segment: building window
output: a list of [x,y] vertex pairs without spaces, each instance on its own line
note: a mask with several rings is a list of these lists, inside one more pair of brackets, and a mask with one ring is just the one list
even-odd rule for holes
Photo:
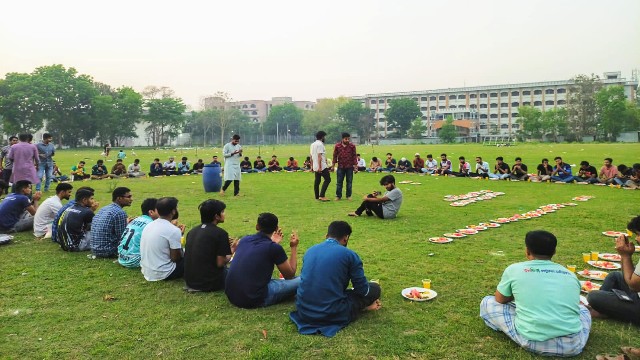
[[250,107],[251,108],[256,108],[256,105],[255,104],[251,104]]
[[477,105],[475,104],[470,104],[469,108],[470,107],[472,109],[476,109],[477,107]]
[[529,106],[532,104],[529,102],[523,102],[523,104],[521,105],[525,106]]
[[450,108],[453,109],[457,108],[456,105],[450,105]]
[[492,119],[497,119],[498,115],[497,117],[497,114],[491,114],[490,117]]
[[497,92],[492,92],[491,94],[490,92],[490,97],[497,97],[498,96]]
[[446,98],[444,95],[440,95],[438,99],[443,101],[447,99]]
[[525,91],[523,91],[522,94],[523,96],[527,96],[531,95],[531,91],[527,90]]
[[377,100],[373,99],[369,101],[371,102],[369,103],[373,104],[377,104]]
[[511,116],[512,118],[516,118],[519,117],[519,113],[512,113]]
[[481,93],[480,96],[480,98],[487,98],[487,94],[485,93]]
[[508,103],[501,103],[501,105],[499,105],[503,108],[507,108],[508,107]]
[[430,96],[429,99],[429,101],[435,101],[436,100],[436,96]]
[[534,95],[540,95],[542,94],[542,90],[535,90],[534,93]]
[[426,107],[421,107],[421,111],[426,111],[429,109]]
[[542,104],[542,102],[540,101],[535,101],[534,104],[534,106],[541,106]]
[[380,104],[384,104],[385,102],[385,100],[383,99],[379,99],[378,102]]
[[557,105],[566,105],[566,100],[558,100],[557,103]]
[[462,100],[466,99],[466,96],[464,95],[458,95],[457,99],[462,99]]
[[243,109],[245,109],[249,107],[245,104],[243,105],[242,106]]
[[445,106],[439,106],[438,110],[439,109],[440,110],[444,110],[445,108]]
[[508,92],[501,92],[500,95],[502,97],[508,97]]
[[545,94],[553,94],[555,93],[553,89],[546,89],[545,92]]
[[422,120],[427,120],[427,116],[423,115],[422,118]]
[[561,94],[566,93],[566,89],[562,88],[559,88],[557,91],[558,94]]
[[502,113],[500,117],[503,118],[508,118],[508,114],[506,113]]
[[251,111],[252,115],[258,115],[257,111],[252,111],[252,113]]
[[517,91],[512,91],[511,96],[519,96],[519,92]]
[[469,97],[471,99],[475,99],[477,98],[477,94],[470,94]]
[[552,100],[547,100],[546,102],[545,100],[545,105],[553,106],[554,105],[554,101]]
[[511,106],[514,107],[518,107],[519,106],[519,102],[512,102]]
[[492,108],[497,108],[498,106],[498,104],[496,103],[491,103],[490,106]]
[[421,101],[427,101],[427,97],[421,97]]
[[434,111],[436,110],[436,106],[430,106],[429,110]]
[[512,129],[519,129],[519,124],[515,123],[513,124],[512,125]]
[[483,104],[485,103],[481,104],[480,105],[481,110],[482,109],[486,109],[487,108],[487,104]]
[[480,117],[480,119],[487,119],[487,114],[481,114]]
[[500,126],[501,129],[508,129],[508,124],[502,123]]
[[480,129],[487,129],[487,125],[485,124],[480,124]]

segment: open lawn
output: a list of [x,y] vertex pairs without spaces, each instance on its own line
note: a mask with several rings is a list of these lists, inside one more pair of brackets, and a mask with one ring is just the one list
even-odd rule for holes
[[[225,196],[227,220],[222,226],[234,237],[253,233],[258,213],[275,212],[286,233],[295,228],[301,236],[300,253],[323,240],[329,221],[346,220],[355,228],[349,246],[361,255],[368,279],[381,279],[383,309],[366,315],[331,338],[299,335],[287,316],[294,308],[293,301],[262,309],[244,310],[231,306],[223,293],[189,294],[182,290],[182,281],[147,283],[138,271],[127,270],[108,260],[90,260],[85,253],[66,253],[48,240],[36,241],[31,234],[18,234],[13,244],[0,248],[0,358],[140,358],[371,359],[402,358],[437,359],[526,359],[536,357],[519,348],[504,335],[488,329],[478,316],[480,299],[493,292],[506,265],[524,260],[524,233],[534,229],[545,229],[555,233],[560,242],[554,260],[563,265],[576,264],[582,269],[581,253],[591,251],[614,252],[612,240],[599,234],[606,230],[623,230],[631,217],[640,213],[640,191],[628,191],[597,186],[477,180],[397,174],[396,181],[415,180],[422,185],[399,185],[405,197],[398,219],[350,218],[345,215],[356,208],[360,197],[377,188],[380,174],[359,173],[354,176],[354,201],[320,203],[313,200],[312,173],[243,174],[240,197]],[[461,154],[473,163],[473,156],[481,155],[492,164],[499,154],[511,165],[515,156],[521,156],[532,171],[543,157],[563,156],[570,165],[587,159],[599,170],[603,157],[612,157],[615,164],[640,162],[640,144],[533,144],[502,148],[473,145],[359,146],[358,150],[368,162],[370,157],[392,152],[396,158],[447,152],[454,163]],[[178,196],[181,221],[191,227],[198,223],[197,205],[206,198],[219,198],[218,194],[204,194],[200,176],[74,182],[74,186],[89,185],[96,189],[96,198],[105,206],[115,185],[131,187],[135,204],[126,210],[130,216],[138,216],[141,201],[147,197]],[[472,224],[531,210],[549,203],[568,202],[577,195],[594,195],[593,199],[539,218],[512,223],[443,245],[429,243],[427,239]],[[588,344],[582,357],[593,359],[597,353],[615,352],[619,345],[638,345],[639,329],[626,324],[595,319]],[[137,157],[127,148],[127,164],[140,157],[146,172],[153,157],[188,156],[192,163],[199,157],[209,162],[212,154],[222,155],[219,149],[173,151],[136,149]],[[483,189],[505,192],[505,196],[459,208],[452,207],[442,199],[445,194],[460,194]],[[302,161],[309,146],[245,147],[245,154],[253,160],[259,151],[264,159],[276,153],[283,164],[290,155]],[[61,150],[54,156],[63,172],[83,158],[90,168],[99,157],[100,150]],[[419,286],[422,278],[430,278],[438,297],[430,302],[416,303],[401,298],[400,291],[407,286]],[[334,198],[335,174],[327,196]],[[118,149],[114,149],[107,167],[112,167]],[[105,302],[105,294],[116,298]]]

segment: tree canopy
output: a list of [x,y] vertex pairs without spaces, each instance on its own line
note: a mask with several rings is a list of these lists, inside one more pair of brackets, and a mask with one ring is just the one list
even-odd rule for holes
[[389,125],[397,131],[400,136],[403,136],[410,127],[413,120],[418,117],[422,116],[419,106],[416,101],[409,98],[403,98],[399,99],[393,99],[389,101],[389,106],[384,113]]

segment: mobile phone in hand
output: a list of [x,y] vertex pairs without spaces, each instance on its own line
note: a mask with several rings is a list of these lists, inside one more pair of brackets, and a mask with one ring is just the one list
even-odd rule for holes
[[633,302],[633,300],[629,297],[627,293],[618,289],[612,289],[612,291],[620,300],[628,302]]

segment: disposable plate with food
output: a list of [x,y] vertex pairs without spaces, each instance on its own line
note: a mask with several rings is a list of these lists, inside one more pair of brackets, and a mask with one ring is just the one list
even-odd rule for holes
[[575,272],[582,277],[593,280],[598,280],[602,281],[608,274],[608,273],[604,271],[583,269],[585,270]]
[[491,222],[487,223],[480,223],[479,225],[489,228],[496,228],[502,226],[499,224],[494,222]]
[[452,238],[444,237],[431,237],[433,238],[429,238],[428,240],[433,243],[440,243],[438,244],[449,243],[453,241],[453,239]]
[[581,287],[581,291],[585,293],[588,293],[594,290],[599,290],[601,287],[601,285],[597,283],[592,282],[588,280],[586,281],[580,281]]
[[473,235],[478,233],[478,230],[472,229],[459,229],[455,230],[459,233],[461,233],[467,235]]
[[416,301],[420,302],[427,301],[434,299],[438,294],[433,290],[420,287],[410,287],[402,290],[401,295],[405,298],[412,301]]
[[621,260],[621,255],[614,253],[600,253],[599,256],[599,258],[603,260],[608,261],[620,262]]
[[466,235],[461,233],[455,232],[457,233],[447,233],[443,234],[444,237],[453,238],[461,238],[466,236]]
[[616,238],[622,235],[626,235],[626,233],[618,231],[603,231],[602,234],[609,237],[614,237]]
[[621,265],[617,263],[608,261],[588,261],[587,263],[592,266],[598,268],[602,269],[611,270],[620,269]]

